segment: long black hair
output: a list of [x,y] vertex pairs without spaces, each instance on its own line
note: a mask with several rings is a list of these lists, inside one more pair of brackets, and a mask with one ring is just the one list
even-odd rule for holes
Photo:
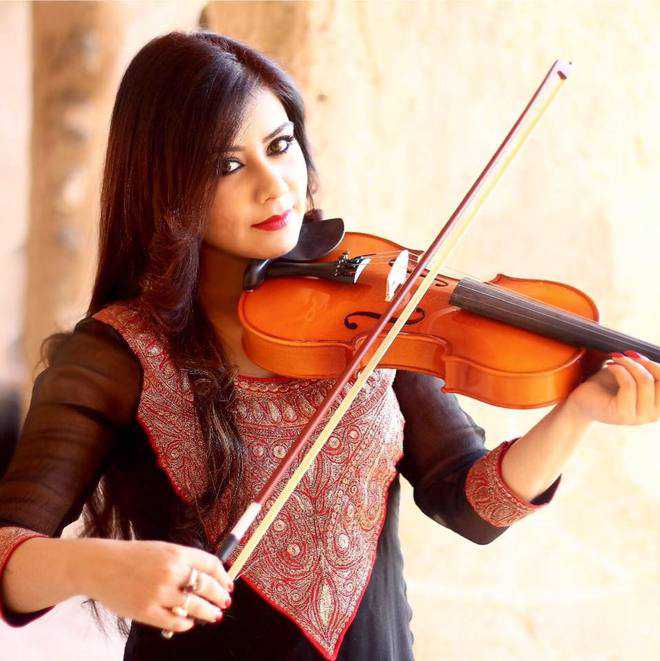
[[[239,40],[205,30],[187,32],[177,31],[150,40],[132,59],[121,80],[112,112],[101,190],[98,265],[87,317],[114,302],[139,297],[145,313],[167,346],[175,364],[189,376],[202,429],[211,477],[208,488],[192,508],[181,506],[169,536],[174,542],[204,547],[202,517],[227,488],[231,475],[230,523],[244,504],[238,492],[244,470],[245,451],[227,407],[233,392],[233,380],[228,368],[227,356],[201,306],[198,294],[200,249],[219,174],[214,157],[235,139],[253,92],[265,87],[277,96],[295,127],[294,134],[306,161],[308,174],[306,222],[320,218],[312,200],[319,183],[306,135],[303,99],[291,77],[277,64]],[[121,475],[109,469],[84,507],[82,536],[131,539],[131,524],[119,505]],[[49,365],[66,333],[55,333],[43,341],[42,357]],[[118,631],[128,636],[127,621],[117,616]],[[100,629],[105,630],[94,600],[89,600]]]

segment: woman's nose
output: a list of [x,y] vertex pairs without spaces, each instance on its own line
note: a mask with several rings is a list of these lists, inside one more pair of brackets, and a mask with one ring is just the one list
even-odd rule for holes
[[278,168],[265,166],[262,170],[260,182],[260,197],[262,202],[272,198],[276,199],[287,193],[289,188],[282,174]]

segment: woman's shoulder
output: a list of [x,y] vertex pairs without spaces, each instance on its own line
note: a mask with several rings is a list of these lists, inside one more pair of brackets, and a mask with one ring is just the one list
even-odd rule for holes
[[69,361],[73,358],[78,360],[85,359],[101,364],[105,364],[112,368],[119,368],[123,366],[128,370],[140,369],[140,363],[121,333],[109,323],[98,319],[91,315],[80,320],[61,342],[53,356],[53,363]]
[[72,332],[77,341],[86,341],[106,343],[115,347],[119,350],[124,349],[128,349],[128,345],[120,332],[110,323],[94,316],[87,316],[79,321],[74,327]]
[[61,401],[80,401],[91,407],[101,405],[110,412],[114,408],[126,418],[134,411],[142,388],[142,371],[141,364],[119,332],[109,324],[91,317],[85,317],[78,322],[71,331],[54,336],[46,352],[46,368],[35,378],[33,398]]

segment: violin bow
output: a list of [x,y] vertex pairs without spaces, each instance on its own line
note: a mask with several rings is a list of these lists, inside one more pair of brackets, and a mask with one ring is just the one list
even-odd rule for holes
[[[556,60],[507,135],[432,243],[418,260],[416,268],[399,288],[385,311],[357,351],[329,394],[317,409],[268,481],[250,503],[218,548],[218,556],[223,563],[227,561],[292,463],[300,453],[305,443],[347,383],[365,360],[369,352],[374,349],[358,376],[286,484],[227,571],[232,580],[236,577],[306,472],[349,407],[435,279],[451,251],[465,233],[471,221],[555,96],[570,72],[571,62]],[[381,342],[374,347],[377,339],[425,269],[429,270]]]

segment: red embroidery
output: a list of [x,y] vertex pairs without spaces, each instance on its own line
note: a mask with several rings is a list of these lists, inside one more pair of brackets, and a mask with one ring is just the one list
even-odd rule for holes
[[[29,539],[36,537],[46,537],[48,536],[27,528],[16,526],[4,526],[0,528],[0,584],[6,566],[12,554],[21,544]],[[6,616],[3,607],[4,600],[0,597],[0,619],[6,622]]]
[[[267,602],[295,622],[324,658],[335,659],[345,634],[354,619],[370,578],[380,534],[385,519],[388,487],[397,475],[395,466],[402,454],[404,420],[391,385],[397,372],[391,368],[374,371],[246,564],[241,575]],[[180,495],[189,495],[203,475],[202,439],[188,383],[184,391],[166,353],[147,329],[137,311],[116,303],[94,316],[116,327],[142,362],[145,374],[137,418],[145,429],[162,466]],[[236,396],[231,409],[250,455],[244,488],[251,497],[260,489],[335,382],[331,380],[292,379],[261,381],[237,376]],[[222,497],[205,523],[208,537],[219,545],[218,533],[225,524],[226,501]],[[247,540],[281,491],[281,483],[243,539]],[[337,401],[326,414],[319,431],[338,406]],[[299,464],[299,459],[288,469],[287,479]],[[242,542],[234,552],[233,560],[244,546]],[[356,376],[343,390],[348,391]]]
[[161,342],[147,325],[137,306],[115,303],[92,315],[97,319],[114,327],[124,338],[141,363],[143,370],[143,387],[140,396],[136,418],[145,431],[156,452],[158,464],[168,476],[177,494],[189,504],[202,493],[207,483],[199,420],[195,410],[193,393],[188,378],[176,369]]
[[513,492],[503,478],[501,467],[503,456],[518,438],[502,443],[475,462],[468,471],[465,487],[466,497],[477,514],[496,527],[506,527],[550,503],[534,504],[523,499]]

